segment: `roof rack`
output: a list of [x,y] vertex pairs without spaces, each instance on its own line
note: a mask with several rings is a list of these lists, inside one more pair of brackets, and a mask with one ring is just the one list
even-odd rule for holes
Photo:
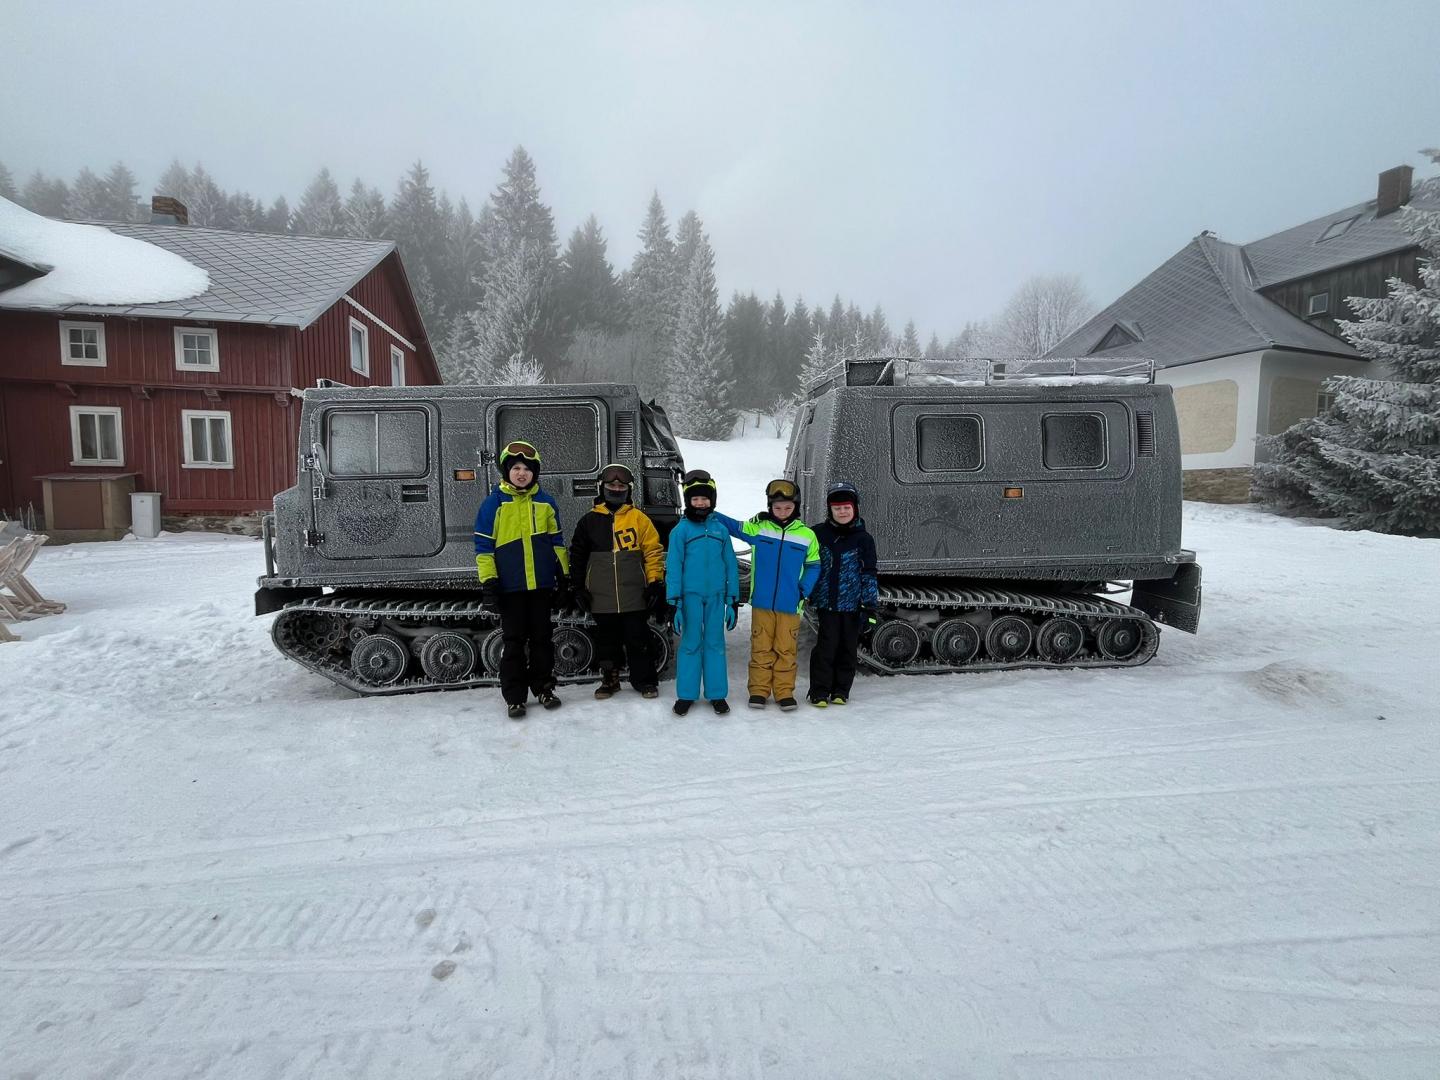
[[1145,384],[1154,382],[1155,361],[1147,359],[1096,357],[1046,359],[1028,358],[966,358],[932,359],[893,357],[870,357],[849,360],[842,369],[808,387],[807,396],[816,397],[838,386],[887,386],[910,385],[974,386],[1035,385]]

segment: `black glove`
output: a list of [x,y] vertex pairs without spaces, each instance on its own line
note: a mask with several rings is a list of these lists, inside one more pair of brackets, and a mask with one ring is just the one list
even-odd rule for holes
[[559,611],[570,607],[573,600],[573,591],[568,576],[562,573],[557,573],[552,595],[552,609]]
[[501,606],[500,598],[501,594],[498,578],[492,578],[482,583],[482,605],[484,609],[497,615],[500,614]]
[[592,607],[592,597],[589,590],[582,587],[574,589],[573,596],[575,604],[584,612],[590,612]]
[[860,637],[862,641],[868,641],[873,634],[879,622],[879,612],[874,606],[861,606],[860,611],[861,622],[860,631]]
[[645,602],[650,613],[658,618],[666,614],[666,588],[663,581],[652,581],[645,587]]

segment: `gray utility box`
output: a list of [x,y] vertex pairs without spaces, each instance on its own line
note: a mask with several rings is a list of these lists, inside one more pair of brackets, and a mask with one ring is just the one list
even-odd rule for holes
[[161,492],[132,492],[130,496],[132,525],[134,535],[141,538],[157,538],[161,530]]

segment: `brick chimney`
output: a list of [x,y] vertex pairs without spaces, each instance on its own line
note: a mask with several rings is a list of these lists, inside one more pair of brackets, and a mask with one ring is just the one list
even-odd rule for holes
[[171,224],[188,225],[188,210],[184,203],[170,196],[155,195],[151,201],[151,224]]
[[1394,212],[1409,202],[1412,194],[1412,182],[1413,168],[1408,165],[1401,165],[1379,173],[1376,217],[1382,217]]

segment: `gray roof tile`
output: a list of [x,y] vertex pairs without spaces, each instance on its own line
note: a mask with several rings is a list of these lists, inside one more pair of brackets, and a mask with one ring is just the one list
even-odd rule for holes
[[209,272],[210,288],[199,296],[173,302],[131,305],[58,305],[44,310],[103,315],[126,315],[207,321],[252,322],[305,328],[396,248],[390,241],[241,232],[191,226],[88,222],[171,251]]

